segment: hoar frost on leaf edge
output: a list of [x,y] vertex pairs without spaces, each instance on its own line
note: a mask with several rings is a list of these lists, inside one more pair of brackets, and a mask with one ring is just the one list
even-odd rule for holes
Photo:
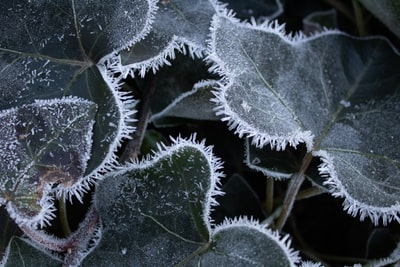
[[[175,52],[181,53],[186,56],[187,52],[192,59],[197,58],[202,58],[207,51],[207,47],[203,47],[193,42],[182,36],[173,35],[171,40],[169,44],[156,56],[150,58],[136,63],[126,65],[122,64],[121,56],[118,56],[118,60],[119,64],[116,64],[113,69],[116,73],[117,72],[121,73],[124,78],[130,76],[133,78],[135,77],[135,73],[138,73],[141,78],[145,77],[146,73],[150,70],[155,74],[162,66],[171,66],[170,60],[174,60],[176,56]],[[226,8],[227,4],[226,3],[222,3],[217,0],[209,0],[210,4],[214,7],[216,14],[224,14],[233,16],[233,11],[231,11]],[[129,46],[124,49],[129,50]]]
[[279,233],[279,232],[271,230],[264,225],[261,225],[258,221],[251,218],[243,217],[236,217],[232,219],[227,218],[220,224],[215,226],[211,236],[213,236],[220,231],[228,229],[234,227],[247,227],[255,230],[267,236],[277,243],[286,254],[287,257],[291,263],[291,266],[295,266],[300,260],[299,252],[290,247],[291,245],[291,240],[289,234],[282,236]]
[[380,220],[382,220],[383,225],[387,225],[389,223],[394,220],[400,223],[400,202],[396,205],[389,207],[378,207],[364,204],[353,198],[346,190],[342,183],[338,178],[337,174],[334,167],[334,159],[325,151],[314,151],[313,154],[314,157],[319,157],[322,162],[318,168],[321,177],[326,179],[323,184],[328,186],[330,194],[335,197],[342,198],[344,199],[343,204],[343,209],[349,214],[354,217],[359,216],[360,221],[362,221],[367,217],[376,225],[378,225]]
[[235,132],[241,138],[245,136],[252,138],[252,144],[259,148],[261,148],[269,143],[273,149],[280,150],[284,150],[287,145],[294,147],[301,143],[305,143],[308,151],[312,151],[314,135],[308,130],[304,131],[299,128],[287,136],[277,135],[271,135],[267,133],[261,132],[243,120],[234,112],[231,109],[225,98],[225,93],[228,88],[235,83],[235,76],[228,71],[224,65],[223,60],[219,58],[216,52],[215,42],[216,38],[216,32],[218,28],[218,22],[220,18],[227,19],[238,26],[244,28],[252,30],[257,30],[278,35],[283,41],[292,45],[296,45],[327,34],[345,34],[336,30],[327,30],[311,36],[305,36],[303,33],[299,32],[292,36],[285,33],[284,28],[284,24],[279,25],[277,20],[270,21],[266,21],[258,25],[253,17],[249,22],[245,21],[243,22],[234,17],[234,12],[226,11],[218,14],[214,15],[210,29],[211,34],[208,43],[206,62],[210,65],[209,71],[222,77],[218,84],[213,92],[215,96],[212,100],[216,105],[215,111],[217,116],[224,116],[221,120],[227,122],[230,130],[235,130]]
[[205,140],[199,141],[201,142],[196,141],[196,134],[192,134],[188,139],[180,137],[174,138],[170,137],[172,144],[168,146],[163,143],[157,143],[157,151],[153,151],[153,154],[144,159],[140,160],[136,159],[117,168],[117,170],[113,173],[113,177],[135,169],[145,169],[151,167],[163,158],[171,156],[174,153],[186,147],[191,147],[196,149],[202,153],[207,160],[210,167],[210,187],[206,194],[206,200],[203,205],[203,220],[210,234],[212,232],[211,228],[213,224],[211,214],[213,207],[219,205],[215,198],[224,194],[220,187],[221,186],[220,179],[224,177],[224,173],[220,171],[222,168],[222,161],[213,154],[212,149],[214,147],[205,145]]
[[119,147],[121,147],[123,139],[132,139],[132,133],[137,129],[132,124],[136,122],[134,115],[137,111],[135,108],[138,101],[134,99],[128,92],[124,92],[120,90],[123,83],[122,81],[122,77],[117,75],[111,70],[112,68],[111,64],[116,64],[114,55],[111,54],[107,57],[103,58],[103,62],[96,65],[98,69],[113,95],[117,104],[119,111],[120,119],[118,123],[118,130],[117,135],[110,146],[106,156],[102,162],[90,173],[81,179],[81,182],[75,184],[69,188],[60,188],[57,192],[57,198],[68,198],[71,202],[74,195],[81,203],[83,201],[82,196],[89,191],[91,185],[104,178],[104,173],[115,169],[118,165],[118,158],[116,153]]
[[157,4],[158,0],[147,0],[147,2],[149,6],[147,13],[147,19],[143,28],[141,32],[133,38],[123,46],[119,48],[115,48],[114,51],[100,59],[98,63],[98,65],[103,65],[108,61],[110,57],[115,57],[118,52],[124,50],[128,48],[134,44],[145,38],[147,34],[151,31],[151,26],[155,18],[155,14],[158,9]]

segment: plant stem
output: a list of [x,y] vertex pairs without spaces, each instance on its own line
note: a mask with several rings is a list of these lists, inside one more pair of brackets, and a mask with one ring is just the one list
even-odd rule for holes
[[274,182],[273,178],[269,177],[268,176],[266,183],[266,200],[265,204],[266,214],[269,215],[272,213],[273,209],[273,205],[274,201],[273,197],[274,193]]
[[146,75],[142,98],[141,105],[138,116],[138,124],[135,132],[133,133],[132,140],[129,140],[120,158],[120,162],[126,162],[133,159],[137,158],[140,152],[140,149],[147,126],[151,111],[150,108],[151,100],[156,88],[157,80],[156,76],[151,73]]
[[286,222],[286,221],[289,216],[294,204],[298,192],[305,178],[304,174],[308,168],[313,158],[312,153],[308,152],[304,158],[299,172],[292,175],[291,180],[289,184],[282,207],[282,210],[274,228],[277,230],[281,231]]
[[352,2],[354,10],[355,20],[359,36],[366,36],[367,34],[365,27],[364,22],[362,11],[362,9],[360,5],[359,0],[352,0]]
[[67,212],[66,201],[64,194],[58,201],[59,203],[59,220],[60,218],[61,227],[65,236],[67,237],[71,235],[72,231],[71,232],[70,226],[68,220]]

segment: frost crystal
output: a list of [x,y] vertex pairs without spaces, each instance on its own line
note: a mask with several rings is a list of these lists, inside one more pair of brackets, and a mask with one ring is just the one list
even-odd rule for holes
[[46,100],[38,100],[33,103],[0,112],[0,119],[1,123],[0,132],[2,139],[0,143],[0,148],[3,152],[0,156],[0,198],[4,199],[11,216],[19,223],[38,223],[42,224],[48,222],[52,212],[50,191],[58,187],[70,187],[81,179],[85,171],[87,162],[90,157],[92,128],[97,105],[89,101],[70,97],[69,98]]

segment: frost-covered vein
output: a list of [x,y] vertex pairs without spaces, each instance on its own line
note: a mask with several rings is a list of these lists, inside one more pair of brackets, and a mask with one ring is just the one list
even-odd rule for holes
[[250,62],[253,66],[257,74],[261,80],[264,84],[269,90],[279,101],[289,112],[292,116],[292,117],[296,122],[302,129],[306,129],[305,128],[303,124],[297,117],[294,112],[289,106],[279,95],[268,82],[264,77],[258,67],[256,63],[247,52],[245,48],[244,48],[242,43],[239,39],[237,40],[242,50]]
[[186,18],[185,14],[176,7],[176,4],[175,6],[172,2],[171,5],[176,12],[189,24],[193,26],[198,30],[200,31],[201,29],[195,24]]
[[150,219],[154,222],[164,230],[170,234],[185,242],[197,245],[204,245],[204,243],[193,241],[185,238],[181,236],[169,229],[161,223],[155,218],[152,216],[141,212],[140,214],[145,217]]
[[28,57],[36,59],[44,60],[48,60],[49,62],[67,65],[85,67],[89,65],[88,62],[76,60],[68,59],[55,58],[47,55],[31,53],[27,52],[23,52],[11,49],[4,48],[0,48],[0,52],[12,53],[15,54],[20,55],[24,57]]
[[75,27],[76,35],[79,47],[81,51],[82,55],[84,59],[88,59],[88,57],[85,52],[81,38],[80,33],[78,22],[77,14],[75,8],[75,1],[73,0],[71,0],[72,9],[73,13],[74,27]]
[[[345,107],[342,105],[338,103],[338,107],[337,109],[330,119],[326,124],[323,130],[316,140],[314,145],[314,149],[318,149],[319,145],[329,132],[331,128],[338,120],[339,116]],[[372,63],[372,55],[371,57],[366,65],[359,74],[356,79],[352,86],[348,89],[346,96],[341,100],[348,102],[353,95],[357,90],[358,89],[361,82],[365,76],[368,70]]]
[[375,153],[371,153],[354,150],[349,149],[337,148],[333,148],[329,147],[327,148],[322,148],[326,151],[329,152],[329,151],[346,153],[351,154],[356,154],[364,156],[370,158],[374,158],[374,159],[386,161],[395,166],[396,166],[400,168],[400,160],[394,159],[388,157],[383,155],[379,155]]

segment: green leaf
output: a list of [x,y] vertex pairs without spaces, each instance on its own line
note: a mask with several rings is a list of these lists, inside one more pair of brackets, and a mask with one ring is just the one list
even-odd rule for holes
[[[220,166],[219,160],[212,156],[210,148],[204,147],[204,142],[195,144],[193,136],[191,140],[177,139],[171,147],[165,147],[152,158],[138,164],[132,163],[111,174],[101,182],[94,198],[102,223],[101,241],[82,262],[81,266],[168,266],[180,264],[185,266],[212,265],[202,263],[216,262],[221,263],[249,263],[245,260],[258,254],[252,261],[265,265],[273,258],[281,264],[293,266],[298,260],[297,253],[290,249],[287,237],[281,239],[278,234],[267,230],[254,221],[243,219],[228,220],[214,228],[211,223],[210,210],[216,203],[214,197],[221,194],[217,186],[221,175],[218,170]],[[218,264],[213,266],[226,266],[226,264]]]
[[24,239],[18,238],[13,238],[10,242],[4,259],[0,262],[1,266],[7,267],[20,266],[39,266],[48,267],[61,266],[62,264],[61,260],[56,257],[55,255],[51,255],[50,252],[46,252],[33,246],[32,247],[32,243]]
[[146,71],[150,69],[155,72],[162,66],[166,64],[170,65],[168,59],[175,59],[175,49],[185,54],[187,48],[191,57],[195,56],[200,57],[206,49],[206,42],[212,17],[220,7],[216,1],[212,0],[168,0],[168,1],[158,1],[158,8],[151,31],[144,40],[132,46],[127,50],[121,52],[121,70],[124,76],[128,75],[135,76],[135,72],[139,71],[140,76],[144,77]]
[[49,213],[54,209],[49,198],[48,193],[54,185],[59,185],[67,188],[82,180],[90,154],[92,130],[97,106],[92,102],[76,98],[64,98],[51,100],[38,100],[34,103],[22,105],[17,108],[0,111],[0,134],[1,138],[0,143],[0,167],[1,171],[0,182],[0,198],[13,218],[18,224],[33,221],[44,225],[52,217]]
[[319,168],[320,175],[326,179],[325,184],[330,187],[332,195],[345,198],[344,209],[353,216],[359,214],[361,220],[368,216],[376,225],[380,219],[385,224],[393,219],[399,221],[400,174],[400,127],[400,76],[397,70],[400,65],[399,53],[383,38],[356,39],[337,32],[325,32],[309,38],[302,36],[291,38],[284,35],[282,27],[275,24],[265,24],[259,25],[240,23],[233,18],[218,16],[213,21],[209,60],[214,62],[213,70],[223,76],[221,85],[216,92],[217,112],[239,135],[252,137],[252,143],[260,148],[268,144],[274,149],[283,150],[288,145],[295,147],[301,143],[305,144],[308,151],[323,162]]
[[100,214],[103,226],[102,237],[98,245],[93,251],[83,262],[83,266],[135,265],[152,266],[172,265],[178,263],[197,249],[205,245],[210,238],[211,226],[209,220],[209,215],[214,195],[221,193],[216,189],[220,174],[218,170],[220,163],[211,154],[210,148],[204,148],[204,143],[196,143],[178,139],[173,147],[165,148],[150,160],[129,165],[117,172],[112,173],[101,182],[95,196],[95,203]]
[[398,37],[400,38],[400,2],[397,0],[382,0],[378,1],[370,0],[360,0],[361,3],[384,24]]
[[289,247],[290,243],[287,236],[282,238],[277,234],[253,221],[245,219],[238,219],[234,220],[228,220],[216,227],[213,233],[213,239],[205,252],[193,261],[193,266],[295,266],[299,261],[298,253]]
[[55,1],[21,1],[1,1],[0,18],[1,27],[0,32],[0,111],[31,104],[35,99],[51,99],[69,96],[76,96],[96,103],[98,108],[93,131],[91,152],[93,156],[84,170],[86,178],[66,191],[69,195],[74,194],[79,198],[91,180],[100,178],[104,171],[115,165],[115,152],[123,138],[128,136],[133,130],[134,101],[119,90],[120,81],[109,69],[114,60],[113,53],[130,45],[142,38],[149,29],[155,5],[154,1],[120,1],[96,2],[59,0]]

